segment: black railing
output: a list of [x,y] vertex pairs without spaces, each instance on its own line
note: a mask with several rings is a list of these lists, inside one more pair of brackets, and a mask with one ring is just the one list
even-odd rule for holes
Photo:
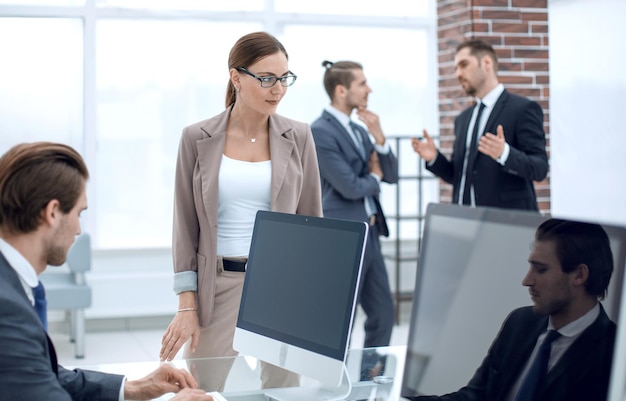
[[[387,262],[392,264],[387,266],[395,272],[393,293],[395,304],[395,319],[398,324],[400,320],[401,303],[413,301],[413,290],[402,290],[402,278],[403,268],[412,267],[416,270],[421,245],[425,210],[427,201],[434,202],[439,200],[438,192],[429,199],[425,199],[425,184],[428,180],[432,182],[438,179],[424,168],[424,162],[414,153],[410,144],[410,137],[404,136],[388,136],[397,157],[400,171],[398,183],[391,188],[395,193],[395,213],[386,213],[387,221],[395,223],[395,227],[392,231],[391,239],[383,244],[383,253]],[[416,226],[415,236],[409,239],[403,239],[402,225],[407,222],[414,222]],[[403,199],[405,184],[411,181],[415,182],[416,191],[415,198],[411,197]],[[403,203],[408,199],[417,201],[416,213],[403,214]],[[408,167],[413,167],[411,173],[402,173]],[[403,161],[405,156],[414,158],[414,161]],[[411,166],[411,162],[417,165]]]

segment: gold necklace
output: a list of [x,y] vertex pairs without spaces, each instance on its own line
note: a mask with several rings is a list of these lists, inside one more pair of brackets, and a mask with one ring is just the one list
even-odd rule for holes
[[246,135],[247,137],[251,143],[255,143],[256,142],[256,138],[254,137],[251,138],[246,131]]

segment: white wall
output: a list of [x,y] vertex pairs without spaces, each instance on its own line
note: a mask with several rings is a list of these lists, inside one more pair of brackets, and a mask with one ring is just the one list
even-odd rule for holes
[[626,0],[549,0],[550,63],[551,189],[553,214],[565,217],[598,220],[626,225],[626,158],[623,153],[626,148],[626,131],[624,127],[626,85],[626,25],[623,18],[626,13]]

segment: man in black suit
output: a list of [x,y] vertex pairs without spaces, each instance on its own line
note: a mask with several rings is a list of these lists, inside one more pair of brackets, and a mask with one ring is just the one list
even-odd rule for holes
[[58,365],[55,351],[42,323],[43,316],[39,316],[34,307],[38,306],[36,291],[32,289],[38,285],[38,276],[48,266],[64,264],[68,250],[81,230],[79,216],[87,207],[86,186],[88,170],[81,156],[69,146],[45,142],[15,145],[0,158],[0,345],[0,401],[31,400],[88,400],[113,401],[153,399],[169,392],[179,392],[172,400],[182,401],[213,400],[204,391],[195,389],[197,382],[187,371],[165,364],[145,377],[137,380],[127,380],[122,376],[78,369],[69,370]]
[[[533,306],[516,309],[507,318],[482,363],[466,386],[456,392],[442,396],[418,396],[410,399],[424,401],[606,401],[613,354],[616,326],[608,317],[599,301],[606,293],[613,269],[613,259],[608,236],[600,225],[554,219],[550,219],[541,224],[537,230],[533,247],[529,257],[530,268],[522,282],[529,290]],[[547,338],[556,338],[550,343],[543,342]],[[541,359],[543,354],[543,366],[539,368]]]
[[412,138],[413,150],[426,161],[426,168],[453,186],[452,202],[472,206],[485,206],[514,209],[538,210],[533,181],[541,181],[546,177],[548,170],[545,134],[543,128],[543,113],[540,105],[534,101],[509,93],[497,79],[498,61],[492,46],[481,40],[470,40],[458,45],[454,61],[456,76],[466,93],[476,98],[476,104],[462,112],[455,120],[455,140],[450,161],[438,151],[428,132],[424,129],[424,139]]

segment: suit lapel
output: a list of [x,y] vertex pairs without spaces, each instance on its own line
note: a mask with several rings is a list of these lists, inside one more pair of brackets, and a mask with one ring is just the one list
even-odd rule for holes
[[544,384],[541,390],[544,391],[556,382],[571,369],[581,369],[581,366],[587,365],[588,360],[598,350],[588,345],[593,344],[598,344],[604,339],[606,332],[604,329],[605,323],[609,319],[603,308],[600,314],[594,323],[586,329],[566,351],[553,368],[549,371]]
[[231,109],[228,109],[216,119],[211,119],[201,128],[207,135],[207,137],[197,141],[198,156],[197,154],[198,170],[200,175],[202,199],[204,203],[204,207],[208,222],[210,227],[217,227],[217,215],[218,191],[213,190],[219,186],[219,170],[223,154],[225,144],[227,124]]
[[275,210],[276,201],[288,170],[289,161],[294,150],[295,146],[294,132],[292,127],[288,125],[285,120],[279,119],[272,115],[269,120],[270,152],[272,165],[271,190],[271,209]]
[[500,113],[503,111],[508,100],[510,95],[505,89],[496,102],[492,110],[486,123],[484,131],[480,134],[484,134],[486,132],[490,132],[496,135],[496,121],[498,121]]
[[[57,376],[58,374],[58,364],[56,352],[52,342],[43,328],[40,323],[40,321],[35,312],[26,294],[22,289],[22,284],[17,274],[10,265],[2,253],[0,253],[0,279],[6,282],[10,286],[16,289],[20,295],[18,295],[24,303],[28,305],[28,309],[32,309],[32,315],[30,320],[34,322],[38,322],[46,338],[47,344],[46,346],[52,369]],[[29,324],[29,322],[25,320],[25,324]]]
[[[337,139],[345,144],[347,143],[350,148],[363,160],[364,160],[363,156],[360,151],[357,147],[353,140],[351,135],[346,129],[336,118],[326,111],[323,111],[324,115],[331,125],[333,125],[336,130],[342,134],[337,136]],[[360,135],[360,133],[358,132],[355,134]]]
[[[508,367],[514,367],[513,369],[503,368],[501,372],[502,376],[498,388],[498,392],[493,399],[502,400],[506,397],[511,390],[511,388],[519,377],[533,350],[536,345],[539,336],[547,327],[547,317],[539,319],[528,328],[520,327],[520,333],[516,333],[517,337],[511,341],[511,350],[507,355],[507,360],[501,361]],[[509,342],[510,338],[504,340]]]

